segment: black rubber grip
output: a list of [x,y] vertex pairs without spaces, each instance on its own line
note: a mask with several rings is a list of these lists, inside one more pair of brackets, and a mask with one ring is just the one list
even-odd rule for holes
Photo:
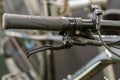
[[9,14],[5,13],[3,16],[3,28],[6,29],[29,29],[40,30],[44,30],[59,31],[63,29],[61,28],[66,28],[64,27],[68,26],[69,22],[67,18],[68,17],[47,17],[43,16],[45,17],[41,16],[37,16],[25,15]]

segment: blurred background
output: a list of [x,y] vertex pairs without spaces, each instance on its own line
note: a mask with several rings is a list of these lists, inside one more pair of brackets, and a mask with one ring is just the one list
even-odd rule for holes
[[[67,75],[72,74],[79,69],[94,57],[100,53],[100,51],[97,47],[89,46],[74,46],[70,49],[61,50],[57,51],[52,51],[50,50],[33,55],[28,59],[26,59],[26,53],[27,51],[40,46],[47,44],[58,44],[60,43],[62,38],[58,34],[58,32],[39,31],[37,30],[10,30],[4,31],[2,28],[2,14],[5,13],[18,14],[27,15],[48,16],[67,16],[80,17],[86,19],[90,18],[92,12],[91,8],[91,4],[93,3],[99,5],[100,8],[104,11],[105,15],[116,12],[120,15],[120,10],[119,12],[120,6],[120,0],[0,0],[0,80],[62,80],[62,79],[67,77]],[[120,79],[120,71],[118,71],[118,69],[120,70],[119,65],[114,65],[115,73],[116,77],[115,75],[116,80]],[[94,77],[93,76],[92,80],[104,80],[103,75],[103,71],[102,71]],[[104,19],[110,19],[119,20],[120,16],[114,16],[110,17],[104,17]],[[117,31],[114,33],[119,34]],[[109,34],[110,32],[106,33]]]

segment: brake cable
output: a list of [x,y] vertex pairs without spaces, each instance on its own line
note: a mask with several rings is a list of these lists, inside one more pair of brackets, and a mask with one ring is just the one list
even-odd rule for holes
[[[94,8],[93,18],[94,16],[93,20],[94,18],[93,22],[94,20],[93,24],[95,24],[98,36],[99,36],[99,39],[104,46],[112,53],[117,56],[120,57],[120,55],[119,55],[110,49],[110,48],[103,40],[101,36],[100,27],[100,21],[101,19],[100,18],[102,13],[100,12],[102,11],[97,8],[96,9],[96,5]],[[119,40],[118,42],[120,42]]]
[[119,55],[110,49],[110,48],[102,39],[100,31],[99,32],[98,28],[96,28],[97,30],[98,35],[100,40],[105,47],[112,53],[117,56],[120,57],[120,55]]

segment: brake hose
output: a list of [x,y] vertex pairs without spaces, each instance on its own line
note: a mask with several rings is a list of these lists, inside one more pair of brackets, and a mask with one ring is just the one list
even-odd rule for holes
[[102,43],[110,52],[119,57],[120,57],[120,55],[119,55],[110,49],[110,48],[103,40],[101,36],[101,32],[99,31],[99,27],[97,25],[96,28],[99,38]]

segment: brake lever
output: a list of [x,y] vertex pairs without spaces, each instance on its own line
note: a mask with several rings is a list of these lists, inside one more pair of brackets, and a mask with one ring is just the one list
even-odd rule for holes
[[95,41],[86,40],[85,42],[85,40],[83,41],[69,40],[67,41],[66,41],[63,43],[57,46],[49,45],[47,45],[33,49],[29,51],[28,51],[26,55],[27,55],[27,59],[28,58],[33,54],[38,53],[36,52],[41,52],[47,50],[56,50],[67,49],[71,47],[73,46],[71,45],[78,45],[82,46],[89,45],[98,46],[102,46],[103,44],[101,42]]
[[72,47],[66,44],[62,43],[63,44],[57,45],[59,46],[47,45],[33,49],[29,51],[28,51],[26,55],[27,55],[27,57],[28,59],[31,55],[36,53],[39,52],[47,50],[59,50],[64,49]]

